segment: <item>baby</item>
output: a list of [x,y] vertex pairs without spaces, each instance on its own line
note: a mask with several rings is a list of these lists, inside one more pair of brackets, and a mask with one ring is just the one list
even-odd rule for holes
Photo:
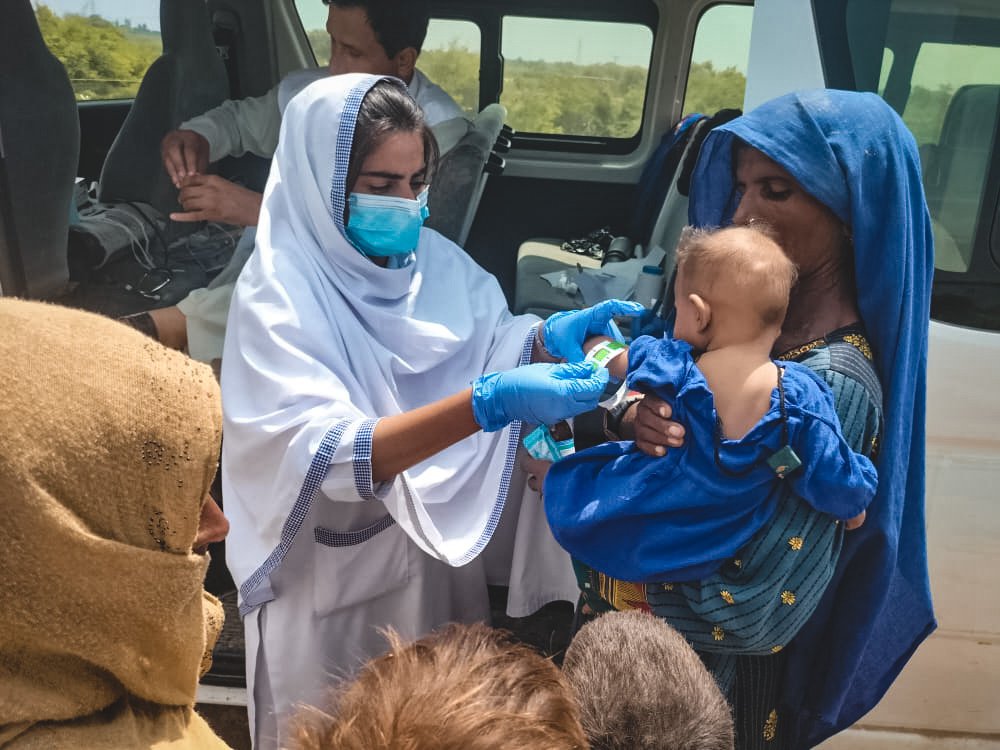
[[588,357],[608,367],[613,378],[625,378],[629,389],[657,395],[672,404],[674,420],[686,426],[685,444],[661,457],[646,456],[632,441],[611,442],[578,452],[553,464],[545,480],[545,508],[555,537],[575,558],[616,579],[635,582],[696,580],[711,574],[735,554],[772,515],[783,492],[791,491],[820,511],[858,526],[877,488],[877,472],[869,459],[853,452],[843,437],[828,386],[806,367],[793,362],[775,362],[769,357],[782,325],[797,270],[765,229],[756,226],[713,230],[685,229],[677,250],[674,338],[638,337],[623,357],[624,345],[598,337],[587,342]]

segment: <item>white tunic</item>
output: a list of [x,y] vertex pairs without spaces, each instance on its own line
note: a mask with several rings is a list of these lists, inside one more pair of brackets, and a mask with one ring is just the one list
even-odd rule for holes
[[282,738],[282,721],[298,702],[321,703],[332,676],[345,674],[385,647],[377,628],[391,626],[412,638],[451,620],[468,621],[488,618],[487,582],[511,583],[510,613],[521,616],[554,599],[574,599],[577,592],[569,560],[548,533],[538,496],[523,489],[523,477],[514,471],[520,422],[494,433],[478,432],[382,484],[371,484],[371,439],[378,418],[411,410],[460,391],[485,372],[511,368],[529,359],[537,317],[511,315],[496,279],[476,265],[462,250],[433,231],[424,228],[412,263],[398,268],[379,268],[355,249],[342,234],[346,171],[357,108],[376,76],[336,76],[312,84],[289,104],[265,194],[256,248],[237,283],[229,318],[222,375],[225,434],[222,467],[226,511],[231,523],[226,559],[238,587],[247,636],[247,672],[255,746],[274,747]]

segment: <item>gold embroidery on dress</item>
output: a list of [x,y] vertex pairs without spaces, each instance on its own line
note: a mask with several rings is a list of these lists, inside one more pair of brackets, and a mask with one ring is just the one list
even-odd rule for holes
[[773,741],[776,736],[777,719],[778,719],[776,710],[771,710],[764,725],[763,732],[763,739],[768,742]]
[[732,594],[727,590],[721,590],[720,595],[726,603],[732,605],[735,603]]
[[771,648],[771,652],[775,654],[778,653],[783,650],[783,645],[776,645]]
[[664,583],[663,582],[662,587],[665,591],[673,591],[674,589],[674,584],[672,583]]
[[788,590],[786,590],[781,593],[781,599],[782,603],[790,606],[795,604],[796,600],[796,597],[794,593]]
[[865,337],[859,334],[844,334],[843,340],[858,349],[867,360],[871,361],[873,360],[873,356],[871,348]]
[[724,640],[725,634],[724,630],[719,626],[714,626],[712,632],[712,634],[715,641],[720,641]]
[[803,546],[803,539],[797,536],[796,537],[792,537],[787,541],[791,549],[797,551],[801,550]]
[[733,560],[733,565],[738,568],[742,568],[742,560],[738,558],[737,558]]
[[817,348],[823,346],[827,343],[825,338],[819,338],[781,354],[778,358],[780,360],[794,360],[807,352]]
[[651,611],[646,599],[645,587],[643,584],[639,584],[621,581],[598,572],[598,592],[600,596],[617,610],[626,610],[635,609]]

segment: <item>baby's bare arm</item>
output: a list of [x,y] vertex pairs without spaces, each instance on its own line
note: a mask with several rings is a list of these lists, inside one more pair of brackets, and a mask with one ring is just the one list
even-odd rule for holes
[[[613,357],[614,358],[607,362],[606,367],[612,379],[623,381],[627,373],[628,361],[627,345],[622,345],[625,350]],[[583,348],[584,352],[588,354],[594,349],[602,343],[608,341],[614,341],[609,337],[601,335],[597,335],[589,338],[584,343]]]

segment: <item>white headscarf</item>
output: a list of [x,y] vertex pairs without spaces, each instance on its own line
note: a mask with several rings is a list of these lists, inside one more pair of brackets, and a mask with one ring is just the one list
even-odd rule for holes
[[491,536],[504,505],[521,423],[494,433],[477,433],[408,470],[384,486],[371,489],[370,442],[371,419],[405,412],[458,392],[484,372],[508,369],[528,360],[536,317],[511,315],[498,283],[455,245],[430,229],[423,228],[413,262],[401,268],[381,268],[353,247],[344,236],[345,184],[357,113],[365,94],[381,77],[346,74],[314,82],[288,104],[264,198],[255,251],[238,282],[230,314],[223,363],[225,508],[232,522],[228,559],[247,609],[268,600],[267,581],[293,541],[319,490],[334,501],[380,503],[418,545],[431,555],[457,566],[477,556]]

